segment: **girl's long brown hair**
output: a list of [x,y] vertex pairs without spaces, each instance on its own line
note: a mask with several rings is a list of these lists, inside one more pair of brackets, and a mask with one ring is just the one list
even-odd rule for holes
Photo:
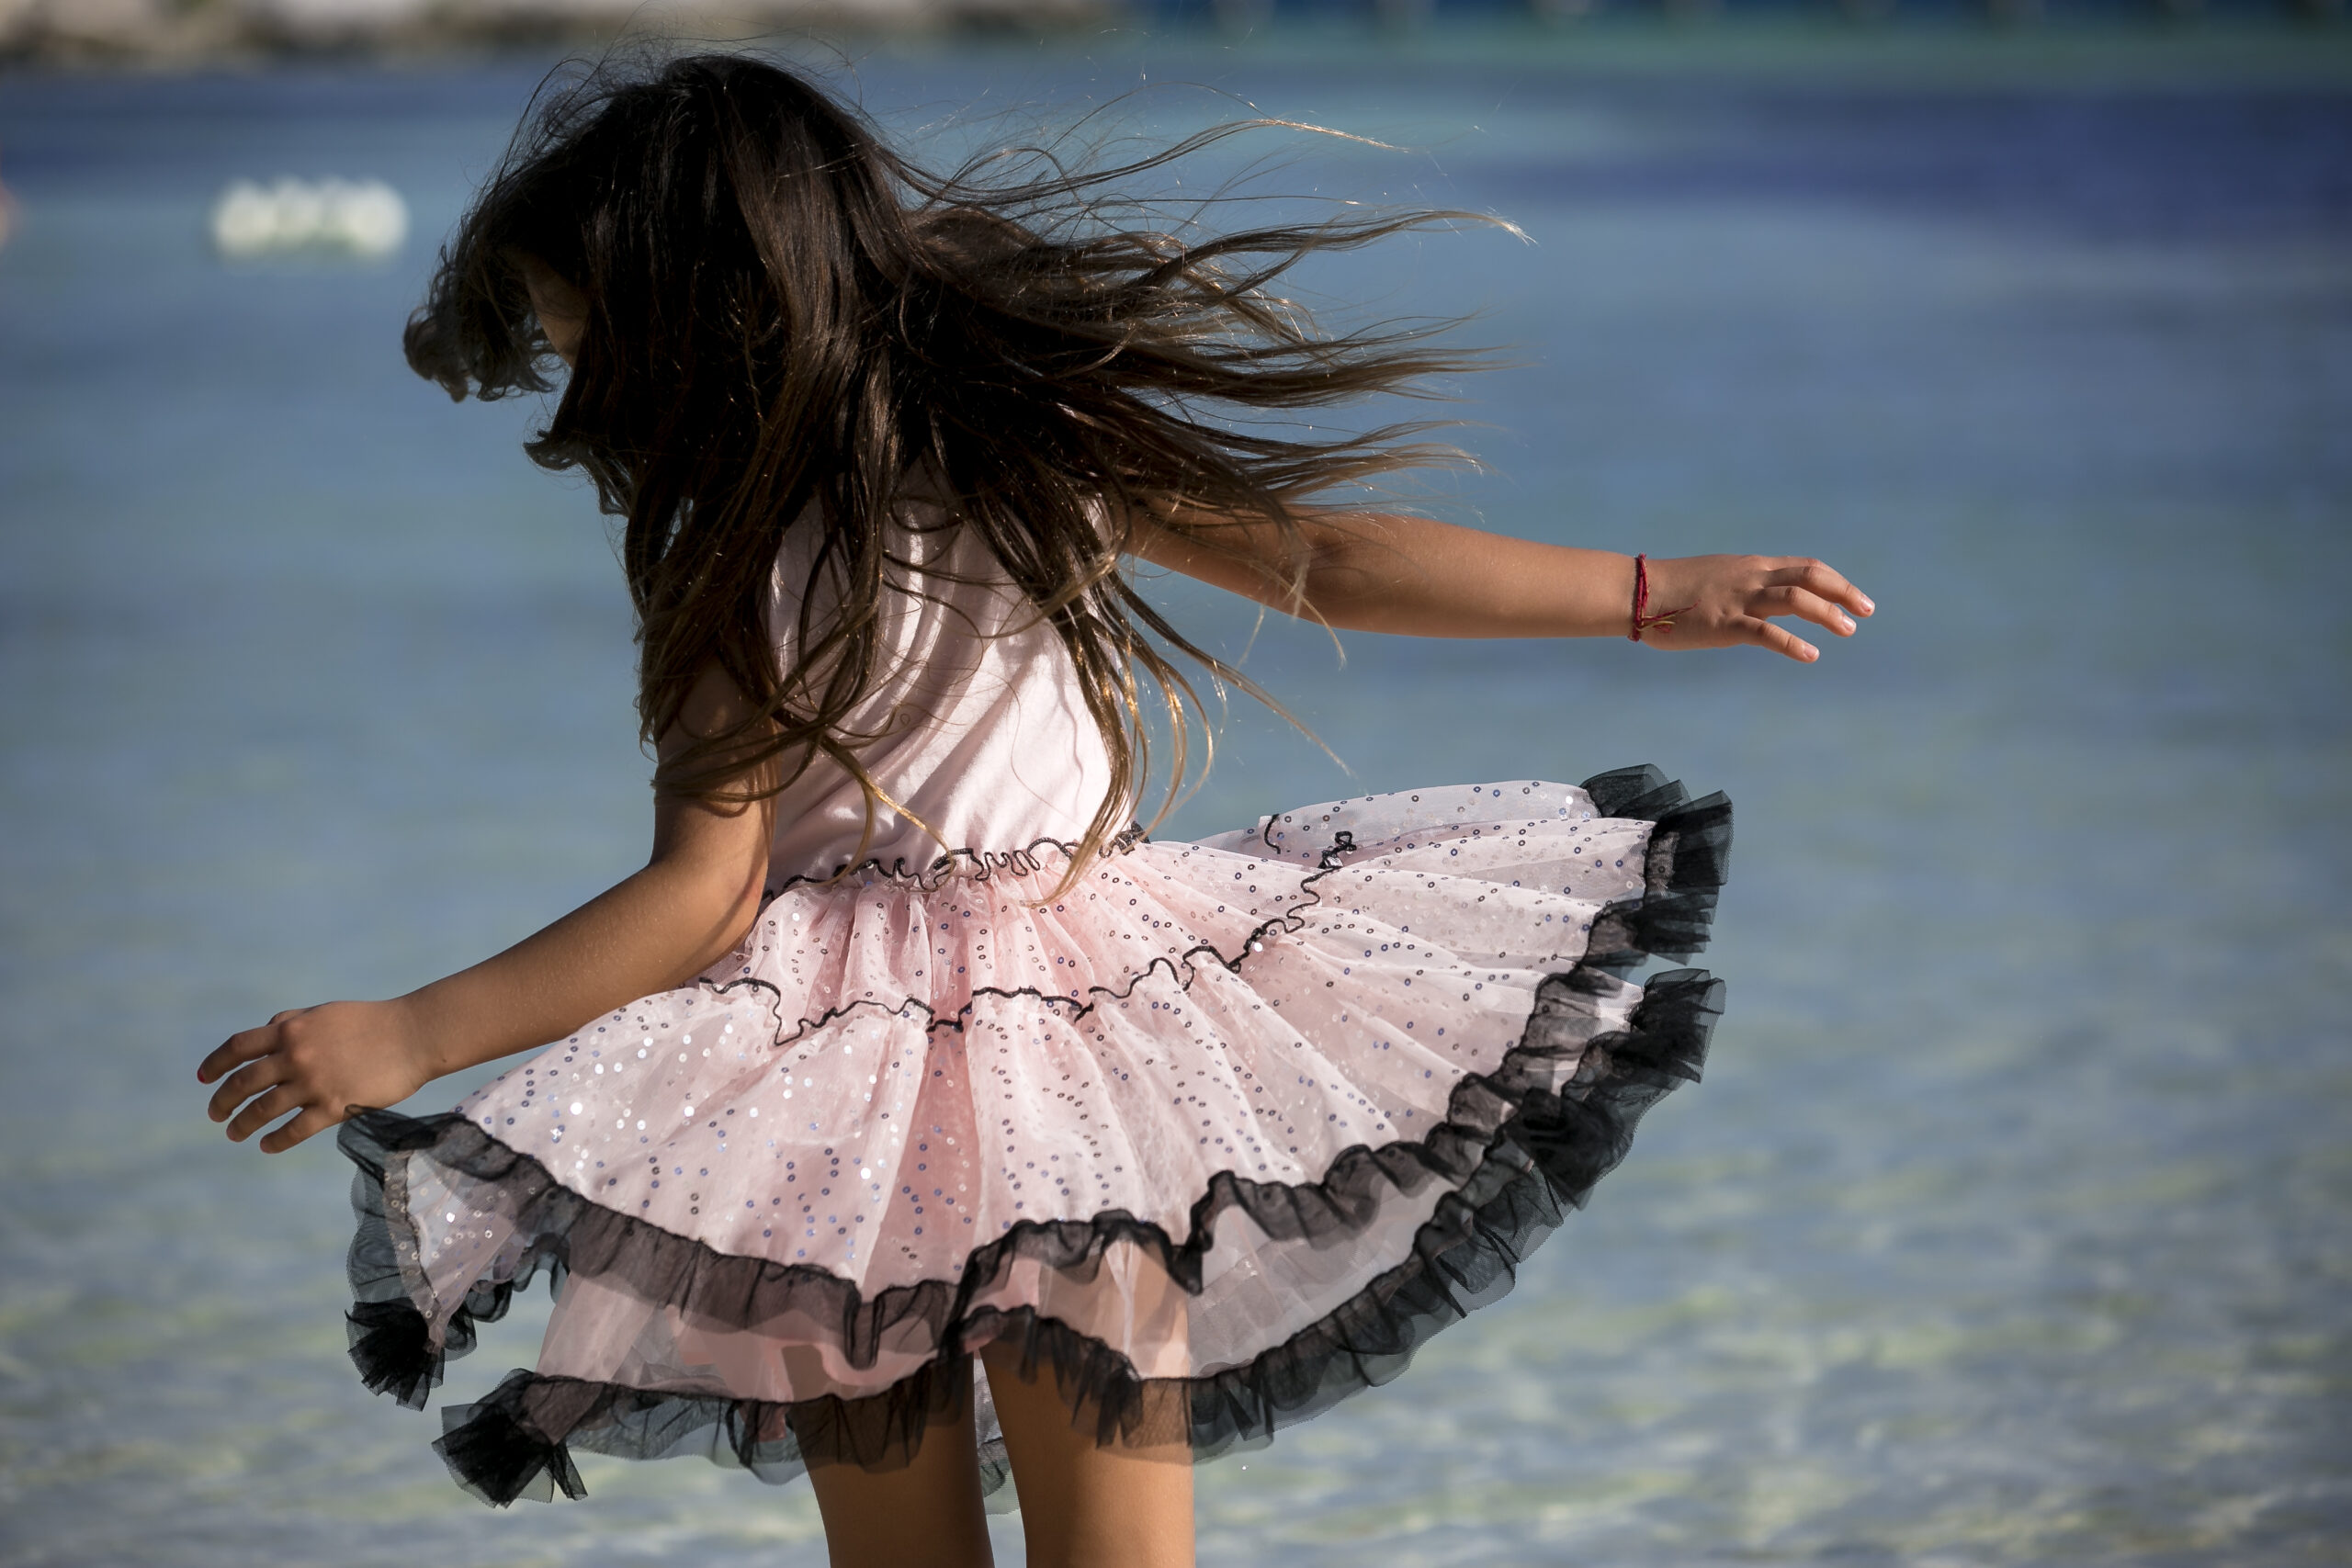
[[[1294,505],[1311,493],[1428,459],[1402,424],[1358,435],[1269,431],[1258,417],[1403,390],[1477,359],[1429,348],[1425,326],[1328,333],[1268,287],[1303,258],[1470,215],[1420,211],[1199,235],[1124,229],[1102,216],[1118,184],[1258,122],[1225,125],[1140,158],[1070,173],[1045,156],[932,174],[895,153],[862,119],[793,70],[755,57],[705,54],[630,72],[607,66],[545,93],[449,242],[404,339],[409,364],[458,398],[549,391],[550,348],[533,314],[518,258],[536,255],[586,293],[590,320],[552,420],[526,449],[543,467],[584,469],[624,525],[620,548],[639,627],[639,726],[648,741],[672,730],[698,676],[717,664],[752,710],[741,724],[675,750],[656,770],[656,790],[740,802],[756,768],[772,793],[823,757],[857,778],[867,797],[866,852],[880,796],[846,718],[879,677],[881,611],[908,564],[891,553],[911,485],[944,501],[948,525],[972,530],[1066,643],[1113,762],[1112,785],[1073,859],[1073,874],[1136,811],[1148,760],[1147,705],[1170,724],[1170,802],[1186,773],[1187,709],[1202,705],[1171,652],[1261,697],[1253,683],[1177,633],[1118,570],[1134,518],[1160,517],[1216,550],[1220,519],[1270,524],[1304,564]],[[780,544],[794,526],[822,530],[800,613],[797,665],[782,670],[762,610]]]

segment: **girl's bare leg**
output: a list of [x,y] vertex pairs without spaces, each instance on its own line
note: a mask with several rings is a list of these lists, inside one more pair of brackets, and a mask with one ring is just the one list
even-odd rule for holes
[[895,1470],[870,1472],[846,1462],[812,1465],[808,1472],[823,1520],[831,1568],[992,1568],[992,1556],[978,1483],[973,1401],[967,1397],[958,1416],[934,1418],[911,1462]]
[[1024,1380],[1018,1347],[1000,1343],[980,1353],[1019,1492],[1029,1568],[1193,1568],[1193,1481],[1190,1450],[1181,1443],[1159,1449],[1102,1448],[1093,1442],[1091,1421],[1080,1426],[1047,1369]]

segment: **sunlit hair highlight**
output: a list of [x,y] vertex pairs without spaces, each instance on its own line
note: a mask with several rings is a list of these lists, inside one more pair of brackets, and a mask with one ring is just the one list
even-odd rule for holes
[[[1427,324],[1331,333],[1269,288],[1301,259],[1476,216],[1416,210],[1209,233],[1124,227],[1107,216],[1127,181],[1266,121],[1230,122],[1137,157],[1072,171],[1042,155],[981,158],[947,175],[918,167],[798,70],[745,55],[697,55],[637,67],[607,65],[546,89],[447,246],[404,340],[410,365],[458,398],[553,391],[552,352],[532,312],[519,258],[535,255],[585,292],[588,324],[550,421],[526,448],[543,467],[584,470],[622,525],[619,547],[639,628],[639,719],[649,742],[673,731],[699,675],[715,663],[750,704],[743,722],[671,750],[655,772],[656,790],[724,804],[774,793],[823,759],[856,778],[867,799],[865,858],[883,797],[847,717],[883,675],[883,608],[907,574],[905,501],[916,491],[943,502],[944,527],[970,529],[1063,640],[1112,761],[1111,786],[1072,861],[1072,875],[1136,813],[1148,763],[1148,711],[1164,716],[1171,749],[1163,813],[1187,777],[1191,715],[1206,717],[1181,660],[1262,699],[1255,684],[1170,626],[1119,569],[1125,546],[1146,518],[1237,555],[1234,528],[1270,525],[1287,542],[1294,597],[1306,564],[1295,509],[1306,497],[1443,456],[1411,442],[1420,424],[1335,434],[1265,418],[1398,391],[1476,365],[1478,355],[1430,347]],[[820,529],[791,669],[782,669],[763,612],[780,544],[794,527]]]

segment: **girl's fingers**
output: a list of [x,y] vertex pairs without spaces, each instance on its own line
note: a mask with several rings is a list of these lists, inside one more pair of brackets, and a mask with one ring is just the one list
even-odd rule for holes
[[304,1109],[301,1114],[266,1135],[256,1146],[265,1154],[280,1153],[336,1124],[343,1118],[316,1107]]
[[215,1122],[225,1122],[241,1103],[268,1088],[283,1082],[285,1065],[281,1056],[271,1055],[249,1064],[231,1075],[215,1092],[208,1105],[208,1115]]
[[281,1084],[272,1088],[259,1098],[245,1106],[228,1124],[227,1134],[232,1141],[243,1141],[280,1116],[299,1108],[300,1101],[288,1086]]
[[1751,613],[1760,616],[1792,615],[1815,623],[1840,636],[1851,636],[1857,628],[1854,622],[1838,604],[1805,588],[1792,585],[1766,588],[1755,595],[1750,606]]
[[1754,644],[1802,662],[1811,662],[1818,659],[1818,649],[1789,630],[1771,622],[1747,615],[1732,623],[1732,629]]
[[1866,616],[1874,613],[1874,603],[1840,574],[1822,561],[1807,558],[1785,558],[1769,574],[1769,581],[1774,585],[1800,588],[1838,604],[1852,614]]
[[242,1064],[265,1056],[276,1048],[276,1020],[270,1024],[234,1034],[207,1055],[199,1065],[197,1074],[199,1083],[207,1083]]

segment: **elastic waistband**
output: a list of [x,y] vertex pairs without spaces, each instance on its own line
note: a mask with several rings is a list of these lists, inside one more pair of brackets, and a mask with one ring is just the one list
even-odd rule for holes
[[[910,867],[902,856],[886,863],[877,857],[854,864],[845,863],[830,875],[805,875],[787,878],[765,887],[763,897],[773,899],[798,887],[820,888],[893,882],[929,889],[955,881],[1051,874],[1057,875],[1080,849],[1078,843],[1043,837],[1023,847],[1003,850],[960,848],[944,852],[921,867]],[[1132,825],[1102,844],[1101,857],[1125,854],[1147,839],[1141,825]]]

